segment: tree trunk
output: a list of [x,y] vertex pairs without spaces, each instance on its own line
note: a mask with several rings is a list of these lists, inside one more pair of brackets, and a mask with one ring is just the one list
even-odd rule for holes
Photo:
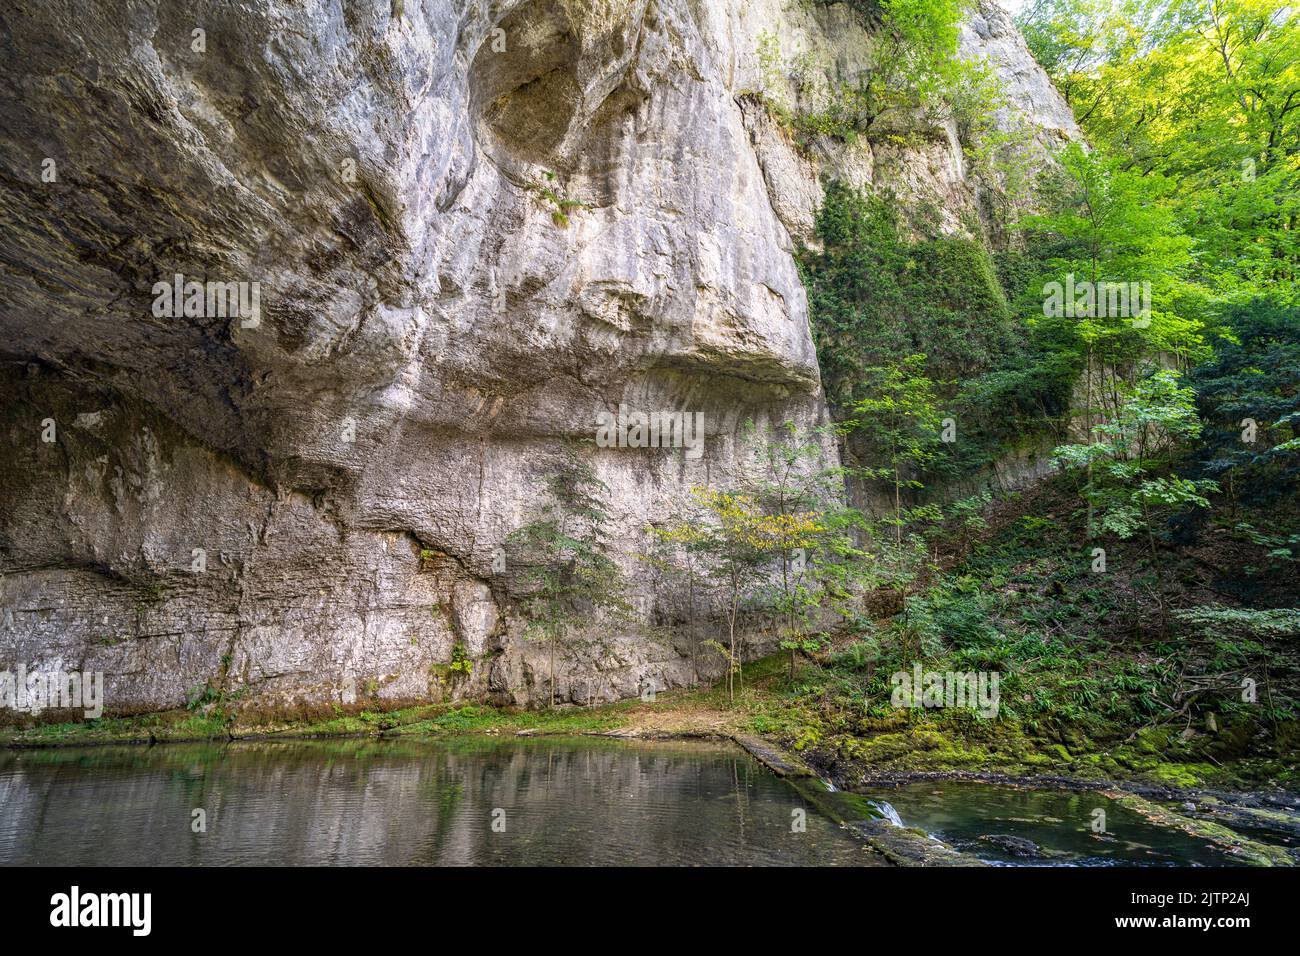
[[794,638],[795,634],[794,619],[794,604],[789,581],[789,557],[783,554],[782,564],[783,580],[783,587],[788,604],[787,611],[787,640],[791,642],[789,680],[792,685],[795,677],[795,657]]
[[550,650],[550,663],[549,661],[550,673],[549,681],[550,687],[550,700],[549,709],[553,709],[555,705],[556,697],[555,666],[555,656],[557,639],[556,635],[552,635]]
[[[1091,446],[1092,440],[1091,430],[1092,422],[1092,345],[1089,341],[1086,360],[1085,428],[1085,443]],[[1094,508],[1092,496],[1093,484],[1093,466],[1091,453],[1089,453],[1087,469],[1087,484],[1088,488],[1086,530],[1087,541],[1094,537]]]
[[688,582],[688,617],[690,633],[692,672],[692,689],[698,686],[699,681],[698,666],[698,634],[696,625],[694,601],[694,574],[693,570],[689,573]]
[[734,703],[735,647],[735,634],[736,614],[738,605],[737,584],[733,574],[733,587],[731,603],[728,615],[729,632],[728,649],[728,685],[729,703]]
[[900,552],[899,560],[901,561],[901,503],[900,480],[897,468],[895,466],[895,502],[896,510],[895,514],[896,546]]

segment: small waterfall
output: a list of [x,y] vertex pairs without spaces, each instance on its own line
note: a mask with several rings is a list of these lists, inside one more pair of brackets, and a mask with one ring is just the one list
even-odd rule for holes
[[869,801],[871,805],[877,809],[889,822],[898,827],[903,827],[904,825],[896,809],[888,801]]

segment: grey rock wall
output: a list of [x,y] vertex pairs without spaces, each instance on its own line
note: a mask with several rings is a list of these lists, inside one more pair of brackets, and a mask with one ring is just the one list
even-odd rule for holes
[[[707,450],[696,460],[677,449],[591,449],[588,454],[607,485],[638,624],[598,627],[560,670],[560,696],[580,703],[682,684],[693,676],[682,637],[657,626],[680,618],[681,596],[656,586],[634,559],[644,529],[694,484],[725,482],[742,467],[735,436],[743,421],[820,423],[826,417],[790,231],[807,230],[820,195],[819,176],[857,168],[940,196],[953,211],[976,196],[953,142],[942,155],[900,155],[887,175],[880,155],[798,154],[738,94],[754,85],[758,33],[783,30],[852,55],[867,39],[842,5],[815,11],[773,0],[309,0],[299,3],[210,0],[45,0],[0,7],[0,217],[7,236],[0,264],[0,665],[104,671],[110,712],[172,708],[206,684],[256,703],[483,698],[523,703],[545,694],[545,649],[526,640],[512,601],[520,587],[517,569],[493,570],[507,534],[526,520],[566,438],[592,439],[598,413],[618,407],[704,412]],[[977,18],[964,42],[998,56],[1046,131],[1073,125],[1002,14]],[[257,313],[165,314],[155,285],[189,281],[257,284]],[[468,677],[448,670],[456,644],[476,662]]]

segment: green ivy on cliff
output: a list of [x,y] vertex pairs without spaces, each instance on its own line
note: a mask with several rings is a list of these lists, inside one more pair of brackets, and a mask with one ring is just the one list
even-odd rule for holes
[[[1077,366],[1074,352],[1051,340],[1053,329],[1038,330],[1016,317],[1002,285],[998,266],[982,242],[958,236],[907,237],[891,196],[865,196],[840,183],[830,183],[815,227],[822,249],[800,248],[799,263],[808,295],[813,333],[828,399],[838,415],[864,398],[865,369],[896,364],[910,355],[926,355],[925,375],[939,384],[945,413],[959,421],[963,435],[934,466],[938,472],[953,475],[971,472],[1064,414]],[[1037,273],[1035,263],[1020,267],[1026,276]]]

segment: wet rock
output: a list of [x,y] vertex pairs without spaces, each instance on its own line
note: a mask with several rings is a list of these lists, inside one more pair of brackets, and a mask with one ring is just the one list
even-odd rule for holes
[[982,866],[986,865],[974,856],[959,851],[933,838],[919,829],[899,827],[885,820],[873,820],[847,824],[850,828],[893,863],[900,866]]
[[981,835],[978,839],[1010,855],[1025,858],[1035,858],[1044,856],[1043,852],[1037,844],[1028,839],[1011,835],[997,834]]

